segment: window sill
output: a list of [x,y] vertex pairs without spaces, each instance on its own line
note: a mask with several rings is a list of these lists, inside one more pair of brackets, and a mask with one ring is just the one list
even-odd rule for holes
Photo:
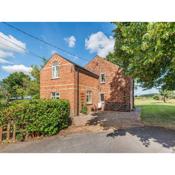
[[85,103],[88,105],[92,105],[92,102],[87,102],[89,103]]
[[57,77],[55,78],[51,78],[51,80],[59,79],[61,77]]

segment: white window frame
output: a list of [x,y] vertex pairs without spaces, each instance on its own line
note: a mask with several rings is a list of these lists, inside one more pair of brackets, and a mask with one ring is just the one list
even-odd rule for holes
[[60,99],[60,93],[58,92],[51,92],[51,98],[54,99]]
[[[100,83],[106,83],[106,77],[105,73],[100,73]],[[104,81],[102,81],[102,75],[104,75]]]
[[[92,104],[92,91],[91,90],[87,90],[86,95],[86,104]],[[89,99],[89,101],[87,100]],[[89,97],[90,97],[91,98],[89,98]]]
[[58,62],[56,61],[57,62],[53,62],[52,65],[52,79],[56,79],[59,78],[60,72],[60,66]]

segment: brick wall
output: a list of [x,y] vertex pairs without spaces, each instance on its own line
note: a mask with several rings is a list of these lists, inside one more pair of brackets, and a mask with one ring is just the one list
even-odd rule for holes
[[[51,93],[54,92],[59,92],[60,94],[60,98],[69,100],[71,109],[71,115],[73,115],[76,113],[75,92],[75,72],[74,65],[64,59],[60,56],[56,54],[55,53],[52,57],[41,71],[40,74],[40,97],[43,98],[50,99],[51,97]],[[60,74],[59,78],[55,79],[52,79],[52,71],[51,67],[53,63],[53,62],[58,61],[60,65]]]
[[[98,78],[93,77],[88,75],[87,74],[82,72],[81,70],[79,73],[79,100],[80,104],[79,106],[79,110],[81,110],[83,105],[86,105],[88,109],[88,112],[90,112],[92,107],[95,105],[97,105],[98,101],[98,93],[99,89],[98,84]],[[86,102],[86,95],[87,91],[91,91],[92,93],[92,103],[88,104]]]
[[[92,96],[92,104],[88,104],[87,107],[88,107],[88,111],[90,111],[93,104],[97,104],[97,102],[98,98],[96,94],[98,94],[98,79],[88,74],[82,70],[80,69],[75,68],[75,65],[74,65],[60,56],[56,54],[55,53],[41,71],[40,74],[40,97],[43,98],[50,99],[51,97],[51,93],[54,92],[59,92],[60,94],[60,98],[69,100],[71,109],[71,114],[72,116],[77,115],[79,111],[81,111],[83,103],[84,104],[86,104],[86,94],[87,90],[91,90],[93,95]],[[60,68],[60,74],[59,78],[55,79],[52,79],[52,68],[51,70],[52,65],[55,61],[59,62]],[[79,86],[77,86],[78,80],[79,82]],[[79,73],[78,72],[79,69]]]
[[99,83],[99,93],[104,93],[105,97],[105,109],[108,110],[126,111],[130,111],[130,109],[132,101],[132,79],[123,75],[122,70],[116,65],[115,65],[108,61],[98,56],[96,56],[90,63],[85,66],[87,69],[99,75],[101,74],[99,73],[105,73],[106,80],[105,83],[100,83],[100,80]]
[[[78,67],[57,54],[54,54],[45,66],[40,73],[40,97],[42,98],[51,99],[51,92],[60,92],[60,98],[69,100],[71,109],[71,115],[77,115],[79,111],[81,111],[83,105],[86,104],[86,94],[88,90],[92,91],[92,103],[87,105],[89,112],[93,106],[98,104],[99,98],[100,93],[104,93],[105,97],[105,110],[112,110],[129,111],[131,106],[132,101],[131,96],[132,98],[132,79],[123,75],[122,70],[117,66],[99,57],[94,58],[90,63],[86,65],[86,68],[95,73],[99,75],[104,72],[106,77],[106,82],[103,84],[101,84],[97,76],[90,75],[89,73]],[[55,61],[59,62],[60,68],[60,76],[56,79],[52,79],[52,68],[51,70],[52,65]]]

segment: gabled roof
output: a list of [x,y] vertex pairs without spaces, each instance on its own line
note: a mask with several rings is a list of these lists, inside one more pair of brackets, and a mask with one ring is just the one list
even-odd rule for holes
[[87,63],[84,67],[85,67],[89,64],[96,59],[100,59],[108,63],[109,64],[114,65],[112,66],[120,67],[118,65],[114,64],[111,62],[107,60],[105,60],[107,59],[98,55],[97,55]]
[[69,59],[68,59],[61,55],[57,53],[55,53],[52,55],[51,59],[53,56],[53,55],[57,55],[61,57],[72,64],[77,68],[83,72],[89,74],[89,75],[94,77],[97,78],[100,76],[96,74],[81,66],[77,64]]

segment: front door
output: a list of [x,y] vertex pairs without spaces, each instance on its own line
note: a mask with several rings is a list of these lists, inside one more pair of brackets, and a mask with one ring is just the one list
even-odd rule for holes
[[100,99],[99,99],[102,110],[104,110],[105,100],[105,98],[104,93],[100,93]]

